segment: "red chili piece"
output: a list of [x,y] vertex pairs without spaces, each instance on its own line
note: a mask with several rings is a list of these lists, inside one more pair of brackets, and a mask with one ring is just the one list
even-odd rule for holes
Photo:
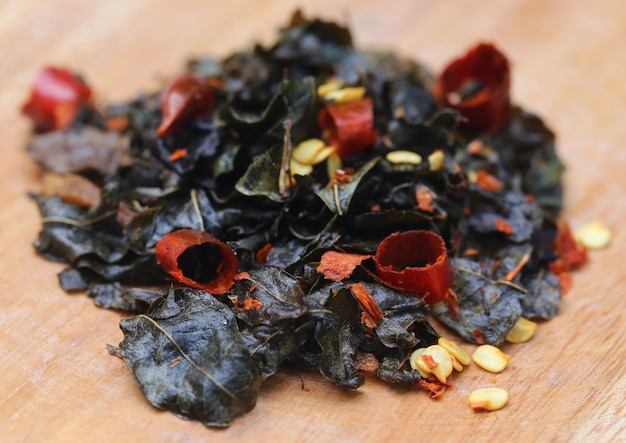
[[559,257],[556,261],[550,263],[548,267],[550,271],[558,275],[562,273],[577,269],[583,266],[588,261],[587,249],[582,245],[576,241],[572,234],[568,223],[562,221],[559,227],[559,232],[555,241],[555,250]]
[[355,101],[344,103],[326,103],[319,114],[318,119],[319,123],[323,130],[328,132],[329,143],[337,148],[337,153],[342,156],[356,153],[373,144],[377,141],[378,133],[373,128],[373,123],[374,117],[372,100],[368,97]]
[[238,261],[233,251],[225,244],[206,232],[189,229],[181,229],[168,234],[159,241],[156,246],[156,254],[157,260],[162,268],[178,281],[189,286],[207,291],[212,294],[218,294],[231,288],[237,275]]
[[437,79],[433,87],[433,94],[440,105],[453,108],[459,111],[466,121],[461,124],[461,130],[469,135],[475,135],[497,131],[508,121],[511,113],[511,105],[509,93],[510,85],[510,69],[508,59],[492,44],[481,43],[469,51],[462,57],[451,62]]
[[394,288],[418,294],[429,304],[434,304],[444,299],[450,290],[453,280],[453,271],[448,257],[445,243],[440,236],[429,231],[415,230],[390,235],[381,242],[374,257],[377,273],[384,283]]
[[28,100],[22,107],[22,113],[31,118],[38,129],[45,131],[64,129],[68,127],[76,117],[82,107],[90,103],[91,89],[79,78],[67,69],[53,67],[47,67],[40,71],[36,78]]
[[212,108],[214,101],[214,95],[212,90],[208,83],[199,78],[189,74],[182,74],[171,81],[163,90],[160,103],[162,114],[162,119],[156,133],[160,137],[166,137],[173,134],[184,125]]
[[320,263],[317,268],[317,272],[322,273],[326,279],[338,282],[350,277],[357,266],[370,257],[369,255],[356,254],[334,251],[331,250],[324,253],[321,258]]

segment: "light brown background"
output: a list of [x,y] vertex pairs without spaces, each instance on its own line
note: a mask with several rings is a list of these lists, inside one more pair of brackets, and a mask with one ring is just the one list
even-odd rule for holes
[[[180,70],[187,56],[205,54],[222,55],[272,38],[277,26],[286,22],[296,1],[81,1],[0,0],[0,124],[1,136],[0,187],[0,440],[7,441],[281,441],[614,441],[626,439],[624,348],[626,298],[623,289],[626,203],[626,2],[609,0],[582,1],[463,1],[363,1],[325,0],[306,7],[305,12],[348,22],[359,47],[388,48],[419,59],[436,71],[479,40],[493,40],[513,62],[513,99],[541,115],[558,134],[558,149],[567,164],[565,214],[574,227],[599,218],[614,230],[613,242],[609,250],[592,253],[589,265],[575,276],[574,289],[564,298],[562,311],[555,320],[541,325],[532,342],[504,347],[513,356],[512,367],[495,377],[474,367],[454,378],[456,384],[441,401],[431,401],[422,391],[395,388],[371,379],[357,392],[342,392],[314,373],[281,373],[266,383],[254,411],[220,432],[153,409],[144,399],[121,361],[108,355],[105,345],[120,342],[119,313],[101,310],[84,296],[68,296],[59,289],[55,275],[62,267],[36,257],[31,246],[40,225],[35,205],[25,196],[27,191],[37,189],[40,170],[23,154],[30,124],[17,112],[38,69],[48,63],[63,65],[84,73],[102,103],[127,99],[142,90],[156,88],[162,79]],[[510,391],[510,403],[498,413],[473,413],[466,402],[469,391],[493,383]]]

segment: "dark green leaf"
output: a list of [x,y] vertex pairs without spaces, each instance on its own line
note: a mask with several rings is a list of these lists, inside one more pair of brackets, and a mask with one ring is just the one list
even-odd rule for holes
[[361,181],[366,175],[378,162],[380,158],[374,158],[364,165],[354,174],[349,182],[345,183],[341,183],[334,185],[329,185],[315,193],[324,201],[324,202],[329,209],[334,213],[342,215],[348,212],[351,200]]
[[432,311],[435,316],[446,325],[454,330],[466,340],[473,343],[480,344],[476,338],[477,334],[481,336],[486,344],[499,345],[504,342],[506,336],[515,323],[518,317],[522,315],[522,310],[519,299],[523,292],[508,284],[495,282],[485,275],[485,271],[480,264],[466,259],[457,258],[452,260],[454,271],[454,281],[452,287],[458,297],[458,316],[453,318],[447,308],[441,303],[433,306]]
[[128,320],[121,320],[120,325],[124,333],[124,339],[119,345],[121,354],[147,398],[156,407],[169,410],[182,417],[196,419],[210,426],[228,426],[232,419],[252,409],[255,404],[260,384],[260,378],[256,367],[252,362],[250,352],[243,341],[234,316],[228,308],[206,292],[187,288],[172,289],[167,296],[159,300],[148,313]]
[[353,356],[364,337],[364,332],[361,326],[359,305],[348,289],[341,289],[327,300],[325,307],[333,313],[318,321],[315,331],[315,338],[322,349],[320,368],[321,373],[334,382],[344,387],[355,389],[364,384],[364,376],[358,372]]

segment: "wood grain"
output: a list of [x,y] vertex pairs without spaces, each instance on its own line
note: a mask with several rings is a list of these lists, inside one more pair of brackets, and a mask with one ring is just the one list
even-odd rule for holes
[[[370,378],[359,392],[339,391],[314,372],[284,372],[266,382],[255,410],[220,432],[156,410],[146,402],[121,361],[108,355],[105,344],[118,344],[122,337],[118,324],[120,314],[96,308],[84,295],[68,296],[58,288],[56,274],[62,266],[36,257],[31,245],[40,225],[36,209],[25,193],[37,189],[40,172],[23,153],[30,126],[18,111],[37,70],[46,63],[66,65],[86,75],[102,103],[130,98],[139,91],[155,88],[161,79],[180,70],[186,57],[199,54],[222,55],[270,38],[278,25],[285,23],[296,1],[185,1],[118,0],[102,2],[25,0],[0,2],[0,121],[2,132],[0,231],[0,347],[3,362],[0,378],[0,439],[4,441],[288,441],[625,441],[626,435],[624,352],[626,299],[622,283],[625,273],[626,162],[624,108],[626,101],[626,2],[609,0],[575,1],[512,0],[506,1],[366,1],[322,0],[304,11],[349,23],[359,47],[389,48],[422,61],[435,71],[479,40],[494,41],[513,61],[513,98],[542,116],[558,135],[558,149],[567,164],[565,214],[574,227],[598,218],[613,229],[614,239],[608,250],[592,253],[589,265],[575,276],[574,289],[565,296],[559,317],[540,326],[532,342],[503,348],[513,357],[512,367],[495,377],[473,366],[455,378],[455,385],[441,401],[430,401],[422,391],[389,386]],[[495,385],[508,389],[511,403],[496,413],[472,413],[466,397],[473,388]]]

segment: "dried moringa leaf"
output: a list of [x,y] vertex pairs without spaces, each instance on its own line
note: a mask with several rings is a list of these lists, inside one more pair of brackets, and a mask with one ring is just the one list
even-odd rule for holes
[[254,408],[260,384],[260,377],[256,367],[252,362],[250,352],[239,332],[234,315],[226,306],[204,291],[187,288],[171,289],[167,296],[158,300],[148,312],[119,323],[125,336],[119,347],[122,356],[149,401],[156,407],[169,410],[182,417],[196,419],[210,426],[228,426],[232,419]]

